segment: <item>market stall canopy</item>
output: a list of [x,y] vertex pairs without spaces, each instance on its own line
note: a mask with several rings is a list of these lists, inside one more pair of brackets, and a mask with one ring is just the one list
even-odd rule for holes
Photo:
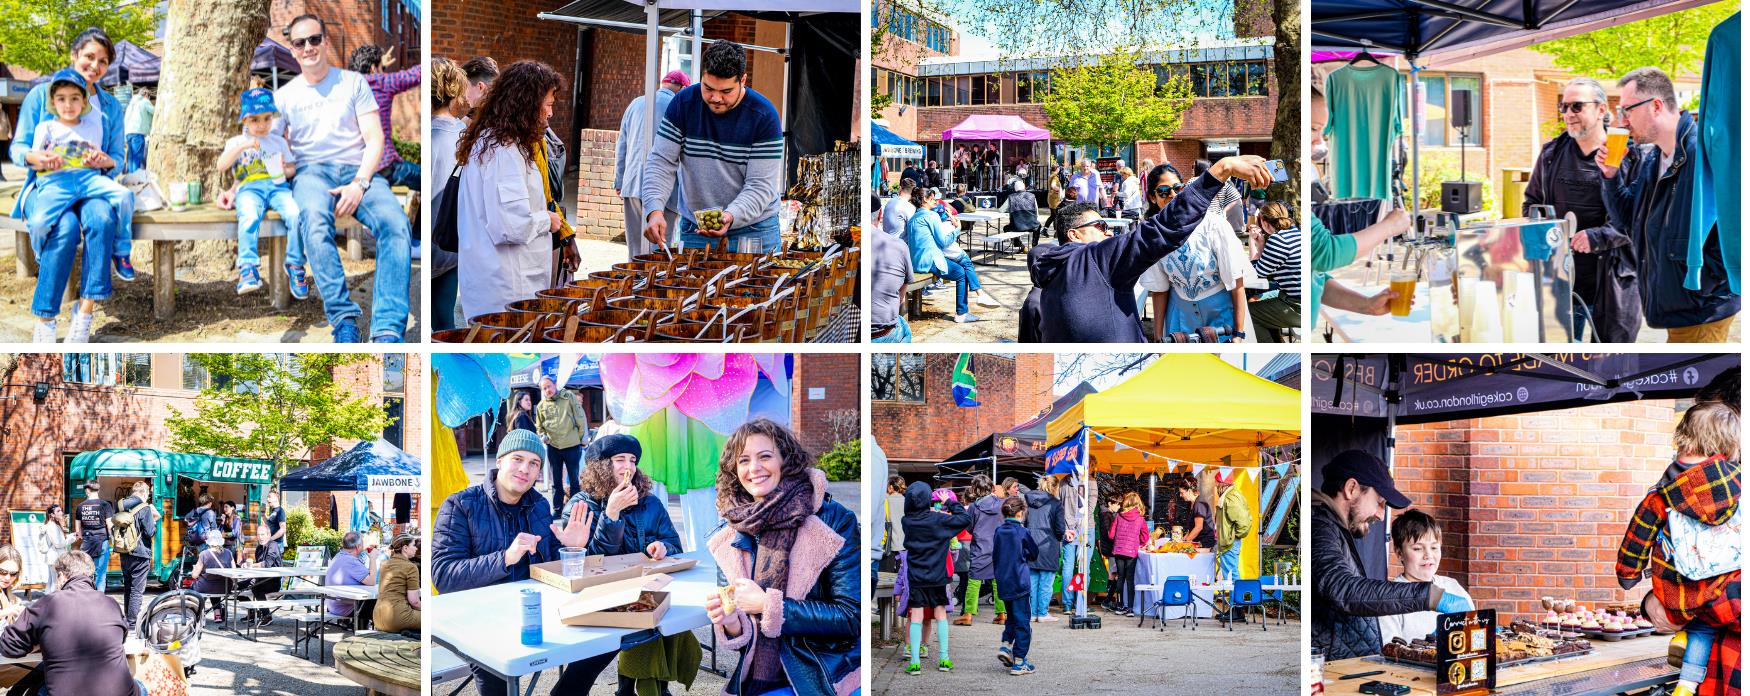
[[100,82],[102,87],[113,87],[125,82],[132,84],[154,83],[158,82],[162,62],[160,57],[129,41],[123,40],[115,43],[114,47],[115,59]]
[[940,137],[944,140],[1000,140],[1037,141],[1049,139],[1050,135],[1047,130],[1034,126],[1019,116],[1007,115],[974,115],[967,118],[955,126],[942,132]]
[[422,491],[421,479],[422,467],[420,459],[381,439],[370,442],[361,442],[346,452],[315,465],[290,472],[280,480],[280,489],[286,491],[356,491],[402,493],[417,493]]
[[1211,354],[1166,354],[1128,380],[1112,388],[1087,396],[1048,423],[1048,442],[1065,443],[1085,425],[1095,436],[1087,444],[1093,471],[1131,474],[1168,471],[1174,467],[1168,459],[1220,466],[1226,457],[1234,465],[1255,464],[1259,448],[1300,442],[1300,392],[1253,375]]
[[250,67],[251,72],[271,73],[277,71],[283,75],[295,75],[301,73],[301,68],[296,59],[288,48],[270,39],[264,39],[253,51]]
[[[537,18],[573,22],[622,31],[643,33],[646,29],[646,15],[643,5],[625,0],[577,0],[550,12],[540,14]],[[687,31],[691,26],[691,8],[677,7],[665,2],[660,4],[659,23],[663,31]],[[710,19],[724,12],[719,9],[705,9],[703,19]]]
[[1312,405],[1314,413],[1384,419],[1395,402],[1397,424],[1411,424],[1551,410],[1629,400],[1690,397],[1724,371],[1740,366],[1739,354],[1576,354],[1486,353],[1482,354],[1372,354],[1314,355],[1312,363]]
[[1068,410],[1088,396],[1099,391],[1091,384],[1085,381],[1056,399],[1035,417],[1004,431],[989,434],[942,461],[938,466],[989,472],[989,459],[994,455],[1001,464],[1035,468],[1043,467],[1045,453],[1049,445],[1047,427],[1053,417]]
[[[510,378],[510,387],[517,388],[538,386],[542,377],[555,378],[560,366],[561,356],[554,354],[541,354],[538,359],[516,367]],[[577,361],[564,387],[573,388],[598,387],[602,385],[599,355],[581,355],[576,357]]]
[[887,158],[921,159],[924,155],[922,145],[899,136],[888,129],[878,124],[871,124],[871,134],[875,156]]
[[1710,4],[1716,0],[1635,1],[1627,0],[1321,0],[1312,5],[1311,50],[1317,51],[1377,48],[1403,54],[1422,65],[1450,64]]
[[104,476],[135,476],[150,478],[166,474],[173,477],[186,477],[202,481],[229,482],[252,484],[272,484],[275,464],[267,460],[192,453],[170,452],[152,449],[103,449],[79,453],[68,466],[68,478],[72,481],[82,481]]

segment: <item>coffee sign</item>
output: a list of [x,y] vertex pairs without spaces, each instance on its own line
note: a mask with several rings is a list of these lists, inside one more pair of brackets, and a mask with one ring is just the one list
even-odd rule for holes
[[1438,615],[1436,626],[1436,675],[1438,680],[1436,693],[1442,696],[1465,696],[1488,693],[1494,689],[1496,663],[1495,642],[1496,610],[1487,609]]
[[273,462],[263,460],[215,458],[212,463],[212,469],[210,480],[217,481],[257,484],[272,484],[275,466]]

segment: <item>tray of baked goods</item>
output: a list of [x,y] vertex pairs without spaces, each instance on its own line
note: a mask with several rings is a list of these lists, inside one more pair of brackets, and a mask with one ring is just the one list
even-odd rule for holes
[[[1590,654],[1593,650],[1591,643],[1579,635],[1548,629],[1523,621],[1515,621],[1510,627],[1498,629],[1495,643],[1498,668],[1506,668]],[[1411,666],[1432,669],[1436,666],[1436,646],[1431,635],[1425,638],[1408,640],[1398,636],[1382,647],[1381,657],[1384,661]]]
[[1546,596],[1542,598],[1546,612],[1536,623],[1543,627],[1569,633],[1578,633],[1591,638],[1612,642],[1651,635],[1654,631],[1654,625],[1641,613],[1638,603],[1611,603],[1600,606],[1596,609],[1578,604],[1571,600],[1555,599]]

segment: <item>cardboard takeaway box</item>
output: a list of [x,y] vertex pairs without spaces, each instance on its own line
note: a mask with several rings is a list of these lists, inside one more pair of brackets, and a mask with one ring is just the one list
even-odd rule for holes
[[[673,579],[663,573],[657,575],[638,577],[590,586],[559,606],[559,613],[562,623],[573,626],[588,626],[639,629],[654,628],[665,614],[670,604],[670,593],[662,590]],[[647,594],[652,607],[646,611],[610,611],[636,602]]]
[[530,572],[531,579],[574,593],[579,592],[585,588],[622,580],[664,573],[674,573],[689,569],[697,565],[697,559],[667,558],[660,561],[652,560],[640,553],[609,556],[595,555],[586,557],[584,575],[577,578],[571,578],[564,575],[561,560],[531,565]]

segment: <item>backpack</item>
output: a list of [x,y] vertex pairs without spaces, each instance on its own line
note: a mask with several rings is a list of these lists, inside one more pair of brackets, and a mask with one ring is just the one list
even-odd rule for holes
[[131,552],[140,545],[142,538],[135,521],[135,512],[147,503],[142,502],[130,509],[116,512],[109,520],[109,532],[113,548],[122,553]]
[[437,206],[437,213],[432,222],[432,228],[435,246],[442,251],[455,253],[459,246],[459,238],[457,220],[459,214],[458,201],[460,181],[460,164],[451,171],[447,183],[438,195]]
[[1691,580],[1705,580],[1741,568],[1740,557],[1741,523],[1738,510],[1734,509],[1732,515],[1719,525],[1709,525],[1685,514],[1672,510],[1667,516],[1666,530],[1660,532],[1659,539],[1673,567],[1683,576]]

